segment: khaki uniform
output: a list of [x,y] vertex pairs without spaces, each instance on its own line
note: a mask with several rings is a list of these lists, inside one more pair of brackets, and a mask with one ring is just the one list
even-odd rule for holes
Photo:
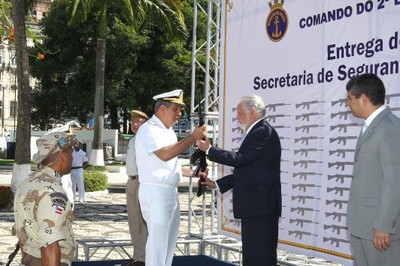
[[126,186],[127,211],[128,215],[128,221],[129,229],[134,249],[133,259],[138,261],[145,262],[145,252],[148,233],[147,228],[146,222],[143,218],[140,206],[138,197],[139,183],[138,176],[138,172],[136,164],[135,145],[135,137],[132,137],[129,142],[126,158],[126,172],[128,176],[128,180]]
[[57,241],[60,247],[61,255],[61,263],[71,265],[75,252],[75,243],[73,237],[72,227],[73,219],[72,204],[68,199],[66,193],[61,184],[61,176],[51,168],[45,167],[23,182],[21,186],[16,192],[14,203],[14,209],[15,223],[14,228],[17,236],[22,247],[22,251],[36,258],[41,258],[40,248],[45,247]]

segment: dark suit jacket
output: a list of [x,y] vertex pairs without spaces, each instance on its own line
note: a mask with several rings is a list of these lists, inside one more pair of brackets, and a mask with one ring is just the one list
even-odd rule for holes
[[281,193],[280,172],[281,150],[280,140],[277,133],[273,127],[269,125],[265,118],[257,122],[247,135],[237,152],[233,152],[211,147],[208,153],[208,158],[212,161],[222,164],[234,167],[233,174],[228,175],[216,181],[222,193],[223,193],[233,188],[233,210],[235,218],[249,218],[261,215],[273,215],[280,216],[281,212]]

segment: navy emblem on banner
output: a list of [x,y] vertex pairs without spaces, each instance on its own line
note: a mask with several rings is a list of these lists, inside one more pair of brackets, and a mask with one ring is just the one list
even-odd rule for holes
[[268,36],[270,40],[274,42],[278,42],[282,40],[286,33],[288,26],[288,17],[286,12],[283,8],[284,0],[273,0],[269,2],[270,12],[267,17],[266,22],[266,31]]

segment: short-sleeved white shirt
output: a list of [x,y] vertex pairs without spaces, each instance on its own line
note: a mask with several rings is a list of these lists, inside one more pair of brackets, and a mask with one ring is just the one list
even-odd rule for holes
[[137,160],[136,162],[139,174],[139,182],[142,184],[146,183],[149,184],[163,184],[175,186],[177,187],[181,178],[181,164],[177,157],[175,157],[168,161],[164,161],[157,157],[154,152],[162,148],[173,144],[177,142],[176,134],[172,128],[167,128],[154,114],[149,120],[140,127],[136,135],[135,141],[136,155]]
[[72,155],[73,158],[72,167],[82,167],[85,162],[88,162],[88,159],[85,152],[81,149],[78,151],[77,152],[74,148]]

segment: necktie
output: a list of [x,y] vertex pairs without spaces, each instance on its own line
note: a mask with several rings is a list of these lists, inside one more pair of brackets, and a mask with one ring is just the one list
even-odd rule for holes
[[362,128],[362,134],[364,134],[367,128],[368,127],[366,123],[365,122]]

